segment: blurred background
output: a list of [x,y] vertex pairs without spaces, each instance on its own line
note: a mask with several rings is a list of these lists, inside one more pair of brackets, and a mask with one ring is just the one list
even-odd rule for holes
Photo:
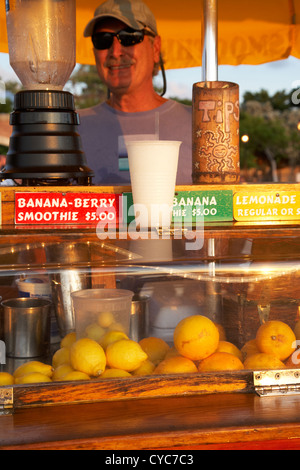
[[[255,183],[281,182],[286,183],[300,182],[300,60],[290,56],[289,59],[272,62],[260,65],[219,66],[219,80],[232,81],[240,85],[240,144],[241,178],[242,182]],[[21,84],[9,64],[9,55],[0,52],[0,167],[4,164],[12,128],[9,124],[9,115],[12,110],[14,94],[22,88]],[[105,100],[108,92],[105,87],[100,81],[94,66],[77,64],[65,88],[74,94],[77,109],[92,106]],[[192,104],[192,84],[201,81],[201,67],[166,70],[167,84],[167,91],[165,96],[188,104]],[[162,77],[160,73],[153,81],[158,92],[162,87]]]

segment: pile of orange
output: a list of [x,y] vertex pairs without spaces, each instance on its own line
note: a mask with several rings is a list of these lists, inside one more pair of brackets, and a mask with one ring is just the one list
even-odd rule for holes
[[194,362],[196,368],[195,372],[211,372],[221,370],[239,370],[244,369],[241,352],[234,344],[227,342],[223,331],[220,327],[207,317],[200,315],[195,315],[186,318],[179,322],[174,331],[174,346],[181,356]]
[[[245,355],[244,365],[246,369],[254,369],[258,370],[269,369],[269,370],[282,369],[289,367],[297,367],[295,357],[297,345],[296,335],[289,325],[281,321],[273,320],[262,324],[258,330],[255,339],[247,342],[242,351]],[[298,361],[298,366],[300,366],[300,361]]]
[[209,372],[227,370],[240,370],[245,369],[252,370],[279,369],[300,367],[300,349],[297,351],[297,339],[300,338],[300,323],[296,325],[294,332],[290,326],[281,321],[269,321],[261,325],[256,334],[256,337],[252,340],[247,342],[241,350],[231,343],[226,341],[226,338],[218,339],[218,326],[207,318],[198,315],[188,318],[180,322],[177,326],[174,333],[174,345],[181,355],[190,359],[196,363],[198,372]]
[[[300,321],[293,330],[286,323],[279,321],[269,321],[261,325],[256,334],[255,338],[249,341],[240,349],[232,343],[226,340],[225,332],[221,325],[215,323],[204,315],[192,315],[179,322],[174,331],[174,344],[170,346],[164,340],[154,337],[147,337],[138,342],[133,341],[124,333],[117,330],[108,332],[97,340],[89,338],[77,339],[75,333],[68,334],[61,342],[60,349],[54,354],[50,368],[52,373],[47,377],[47,381],[83,380],[104,379],[115,377],[124,378],[133,376],[192,373],[203,373],[221,371],[279,369],[300,367],[300,349],[297,349],[297,341],[300,341]],[[44,377],[43,364],[34,362],[25,366],[30,369],[31,376],[22,378],[23,384],[26,380],[37,381]],[[0,373],[0,385],[15,383],[17,378],[6,373]]]

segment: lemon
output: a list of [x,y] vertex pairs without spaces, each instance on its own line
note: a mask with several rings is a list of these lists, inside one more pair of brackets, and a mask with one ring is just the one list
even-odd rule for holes
[[54,369],[55,369],[61,365],[64,364],[69,364],[70,362],[70,348],[64,347],[59,349],[54,353],[54,354],[52,358],[52,365]]
[[128,372],[124,370],[118,369],[107,369],[101,374],[100,378],[106,378],[125,377],[131,377],[131,374]]
[[146,337],[139,341],[139,343],[142,348],[146,353],[151,362],[155,364],[156,366],[160,362],[165,358],[166,354],[170,349],[170,347],[163,339],[155,337]]
[[138,343],[132,340],[128,339],[122,339],[112,343],[107,347],[106,352],[106,356],[108,365],[112,368],[122,369],[130,372],[138,368],[148,357],[141,347]]
[[13,385],[14,383],[14,377],[10,374],[6,372],[0,372],[0,386]]
[[125,332],[124,330],[124,326],[119,322],[115,322],[113,323],[109,326],[109,330],[116,331]]
[[123,332],[119,331],[108,331],[101,339],[99,343],[103,348],[105,350],[107,349],[108,345],[114,343],[112,342],[118,341],[122,339],[129,339],[127,335]]
[[98,377],[105,370],[106,362],[106,358],[105,353],[102,347],[95,341],[89,338],[81,338],[74,343],[71,347],[70,352],[70,357],[71,365],[75,370],[83,372],[89,376],[93,376]]
[[53,381],[58,381],[63,380],[63,377],[70,372],[74,371],[70,364],[63,364],[54,370],[52,378]]
[[15,384],[24,384],[35,383],[52,382],[51,378],[41,373],[37,372],[32,372],[15,378]]
[[53,373],[53,369],[51,365],[45,364],[41,362],[37,361],[30,361],[18,367],[15,371],[13,375],[15,379],[25,375],[27,374],[36,373],[42,374],[50,378],[51,378]]
[[80,371],[75,371],[73,370],[65,375],[62,380],[63,381],[79,381],[90,380],[90,376]]
[[85,336],[98,342],[99,342],[104,335],[106,331],[105,329],[98,324],[97,323],[93,323],[93,324],[88,325],[85,330]]
[[153,372],[155,368],[155,364],[148,359],[144,360],[141,365],[135,370],[132,373],[133,376],[138,376],[151,375]]
[[114,316],[112,312],[101,312],[98,317],[98,324],[103,328],[108,328],[112,325],[111,324],[115,322],[115,320]]
[[66,347],[70,348],[72,344],[76,341],[76,333],[74,332],[70,332],[72,333],[68,333],[61,341],[60,346],[61,348]]

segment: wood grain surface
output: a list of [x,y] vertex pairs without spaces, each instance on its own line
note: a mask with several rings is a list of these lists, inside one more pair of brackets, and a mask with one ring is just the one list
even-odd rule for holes
[[289,449],[300,449],[300,397],[294,396],[261,398],[254,394],[211,394],[213,395],[134,400],[50,407],[47,406],[18,410],[13,416],[0,416],[0,449],[49,449],[53,450],[76,449],[104,449],[108,450],[141,449]]

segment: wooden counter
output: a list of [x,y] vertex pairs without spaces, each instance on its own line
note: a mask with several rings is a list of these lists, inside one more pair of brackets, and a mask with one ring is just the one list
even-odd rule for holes
[[[93,383],[75,387],[72,394],[67,386],[63,389],[65,396],[59,393],[57,384],[50,384],[44,399],[37,386],[26,401],[19,387],[14,392],[14,399],[17,405],[13,415],[0,415],[0,450],[13,449],[41,449],[62,450],[66,449],[137,450],[171,449],[175,450],[214,449],[300,449],[300,395],[261,398],[254,392],[249,393],[248,380],[234,382],[235,386],[212,393],[213,388],[209,388],[209,393],[196,395],[191,382],[179,378],[172,389],[170,380],[159,388],[154,382],[151,395],[145,396],[145,387],[140,388],[137,382],[131,393],[127,390],[100,387],[103,400],[90,403],[84,402],[98,385]],[[258,253],[259,260],[264,254],[267,258],[274,248],[270,240],[278,237],[279,229],[287,238],[281,247],[284,254],[292,250],[299,256],[299,246],[294,239],[300,229],[300,220],[292,221],[277,221],[261,226],[248,222],[229,222],[205,226],[205,238],[227,239],[249,237],[255,238],[261,227],[265,232],[264,253]],[[83,241],[97,239],[95,227],[77,226],[72,228],[64,225],[58,227],[34,226],[14,226],[15,209],[14,204],[15,192],[21,188],[2,188],[0,192],[2,204],[2,235],[12,236],[11,242],[31,243],[34,237],[45,242],[50,237],[54,242],[73,230]],[[269,190],[271,186],[252,185],[251,190]],[[106,188],[105,192],[127,191],[131,188]],[[104,188],[85,188],[86,192],[96,191],[101,192]],[[62,188],[42,188],[43,191],[61,191]],[[62,397],[70,399],[70,404],[59,403]],[[39,191],[41,188],[22,188],[22,191]],[[220,378],[216,377],[211,387],[218,387]],[[289,189],[299,190],[300,185],[290,185]],[[241,190],[243,185],[232,187],[235,192]],[[7,243],[7,238],[3,237],[2,243]],[[79,188],[67,188],[73,192]],[[287,189],[280,185],[275,188]],[[199,382],[194,386],[199,390]],[[29,402],[34,398],[34,406]],[[163,392],[166,396],[158,395]]]
[[0,416],[0,449],[66,450],[139,450],[171,449],[176,450],[209,449],[300,449],[300,396],[293,396],[261,398],[254,394],[218,394],[212,395],[130,400],[112,402],[35,408],[17,410],[13,416]]
[[[76,193],[83,195],[95,194],[112,194],[119,195],[131,192],[131,186],[73,186],[37,186],[33,187],[23,186],[0,186],[1,215],[1,222],[3,226],[7,225],[12,227],[15,223],[15,198],[17,193],[28,193],[35,194],[42,193],[51,195],[56,194],[70,195]],[[246,192],[252,194],[267,194],[275,191],[279,194],[287,192],[294,192],[295,203],[295,207],[300,210],[300,184],[240,184],[236,185],[200,185],[176,186],[175,193],[187,192],[191,191],[200,193],[203,192],[217,192],[221,193],[232,192],[231,199],[233,199],[234,194],[243,194]],[[264,222],[264,217],[260,216],[256,217],[246,217],[241,220],[235,219],[232,212],[228,217],[217,219],[217,223],[225,220],[236,224],[249,223],[253,223],[253,221]],[[274,218],[266,217],[266,221],[297,224],[300,220],[300,212],[293,216],[281,217],[274,216]],[[67,225],[67,220],[71,225],[73,219],[64,219],[60,226],[62,228]],[[40,222],[27,222],[32,226],[37,225],[42,226]],[[27,228],[20,221],[17,226]],[[224,206],[220,211],[228,211]],[[89,221],[84,224],[89,226]],[[95,224],[90,225],[95,226]]]

